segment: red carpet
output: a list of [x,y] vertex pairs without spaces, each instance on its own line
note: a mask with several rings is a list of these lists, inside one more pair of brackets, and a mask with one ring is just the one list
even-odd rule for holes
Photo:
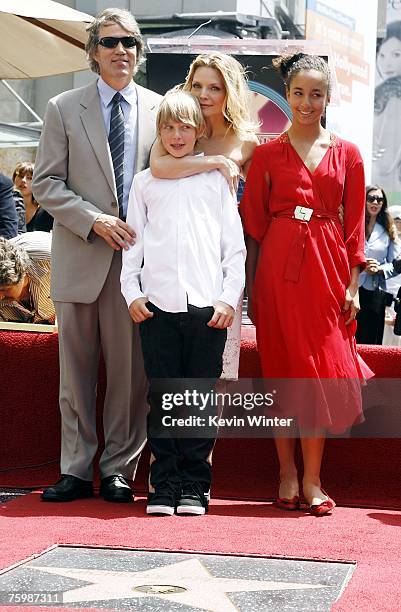
[[[0,370],[1,407],[0,426],[2,441],[0,448],[0,487],[39,487],[54,482],[58,477],[59,444],[58,377],[57,334],[0,332],[0,362],[9,366]],[[325,486],[340,504],[401,509],[401,489],[392,485],[399,480],[401,461],[401,439],[351,439],[353,440],[328,440],[322,477]],[[272,440],[226,440],[218,440],[214,455],[214,482],[213,491],[215,497],[261,500],[273,499],[276,493],[277,477],[277,463]],[[397,378],[401,373],[401,349],[396,347],[360,346],[359,351],[378,377]],[[254,327],[243,327],[240,369],[240,377],[256,377],[260,371],[255,343]],[[136,489],[143,492],[146,487],[148,461],[145,453],[136,480]],[[104,373],[101,367],[98,403],[101,407],[104,392]],[[23,466],[53,462],[42,467],[28,469]]]
[[333,609],[337,612],[376,610],[394,612],[400,609],[401,593],[401,558],[400,554],[401,512],[341,508],[337,508],[331,517],[315,518],[302,512],[286,513],[267,504],[252,502],[213,501],[209,514],[204,517],[145,517],[143,502],[121,506],[110,504],[98,499],[84,500],[61,505],[40,503],[38,494],[30,494],[3,506],[0,519],[0,567],[4,568],[36,554],[57,543],[167,550],[208,552],[317,559],[343,560],[357,562],[357,567],[345,592]]

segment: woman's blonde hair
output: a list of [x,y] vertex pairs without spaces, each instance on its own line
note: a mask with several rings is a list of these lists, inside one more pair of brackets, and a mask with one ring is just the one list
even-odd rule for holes
[[183,89],[187,91],[191,91],[195,72],[199,67],[208,67],[217,70],[220,74],[224,84],[226,95],[223,110],[223,114],[226,121],[230,126],[238,137],[245,138],[254,135],[259,125],[252,120],[249,109],[250,101],[249,91],[247,84],[246,72],[244,68],[236,59],[229,55],[217,52],[198,55],[190,66],[189,71],[184,84]]
[[205,129],[205,124],[201,109],[198,100],[188,92],[174,88],[166,93],[160,105],[156,121],[157,132],[160,136],[161,127],[170,120],[176,121],[193,126],[197,131],[197,137],[203,136]]

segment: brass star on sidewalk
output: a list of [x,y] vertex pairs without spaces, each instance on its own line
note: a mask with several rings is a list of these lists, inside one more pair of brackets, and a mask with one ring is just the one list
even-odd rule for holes
[[[41,566],[29,566],[35,570],[52,574],[85,581],[92,584],[63,592],[63,603],[70,603],[127,599],[137,599],[145,597],[156,597],[157,599],[186,605],[210,612],[238,612],[238,608],[233,603],[227,593],[287,590],[296,590],[328,588],[328,585],[285,582],[221,578],[213,576],[203,563],[196,558],[167,565],[149,570],[133,572],[128,572]],[[171,586],[180,587],[179,592],[171,592]],[[151,589],[135,590],[139,587],[152,587],[156,587]]]

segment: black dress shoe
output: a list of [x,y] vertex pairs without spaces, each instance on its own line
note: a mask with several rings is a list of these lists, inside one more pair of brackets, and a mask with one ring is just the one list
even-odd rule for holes
[[42,494],[41,499],[44,501],[60,502],[67,501],[72,501],[77,499],[93,497],[94,494],[93,489],[92,482],[83,480],[74,476],[68,475],[62,475],[61,479],[54,485],[46,488]]
[[99,493],[106,501],[123,503],[134,502],[133,493],[126,479],[120,475],[112,475],[101,480],[101,484]]

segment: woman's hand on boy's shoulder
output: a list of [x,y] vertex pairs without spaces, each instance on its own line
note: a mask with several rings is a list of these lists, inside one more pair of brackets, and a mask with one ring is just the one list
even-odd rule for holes
[[229,158],[223,155],[218,155],[214,156],[207,156],[216,162],[215,168],[220,171],[220,172],[226,180],[229,186],[231,192],[234,196],[237,193],[240,175],[240,169],[236,162]]
[[135,323],[140,323],[154,316],[153,312],[149,311],[146,305],[150,300],[146,297],[138,298],[131,303],[129,307],[129,312],[131,317]]
[[224,329],[231,326],[234,318],[235,312],[234,308],[227,304],[221,301],[217,301],[214,307],[214,312],[213,316],[207,324],[209,327],[213,327],[217,329]]

